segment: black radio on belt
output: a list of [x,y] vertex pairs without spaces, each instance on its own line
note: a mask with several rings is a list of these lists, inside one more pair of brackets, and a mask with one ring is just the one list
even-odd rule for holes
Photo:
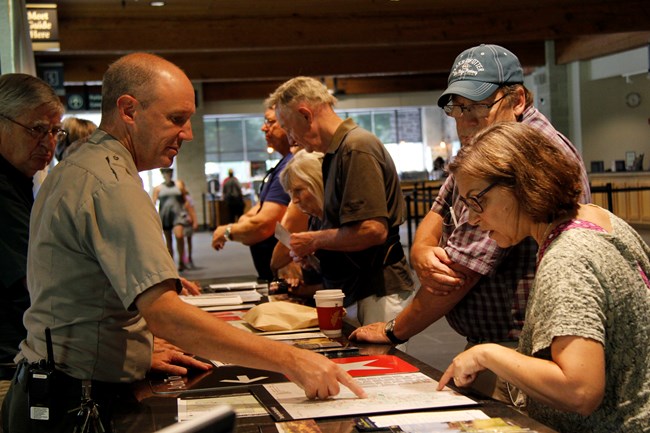
[[29,367],[28,384],[28,402],[30,418],[36,420],[48,421],[50,418],[50,413],[52,398],[52,394],[54,390],[54,386],[53,382],[54,378],[55,367],[52,342],[50,328],[45,328],[47,355],[47,359],[32,363]]

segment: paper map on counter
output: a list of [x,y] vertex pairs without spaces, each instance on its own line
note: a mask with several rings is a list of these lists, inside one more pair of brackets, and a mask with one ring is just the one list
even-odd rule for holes
[[366,391],[368,398],[362,399],[358,398],[346,387],[342,386],[339,395],[326,400],[310,400],[306,398],[303,390],[293,383],[274,383],[254,388],[253,393],[267,408],[276,421],[283,421],[297,419],[317,418],[422,409],[452,407],[478,404],[471,399],[446,388],[442,391],[436,391],[437,382],[424,374],[416,373],[389,374],[377,376],[357,377],[357,381]]

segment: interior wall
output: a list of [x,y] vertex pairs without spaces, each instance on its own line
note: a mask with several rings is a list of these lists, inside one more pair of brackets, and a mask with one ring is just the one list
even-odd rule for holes
[[[624,77],[620,76],[594,80],[588,79],[589,72],[587,63],[583,68],[581,83],[581,103],[583,158],[589,170],[591,161],[602,160],[606,169],[611,168],[612,162],[616,160],[625,160],[625,152],[634,150],[637,154],[644,153],[644,170],[648,170],[650,163],[650,75],[645,73],[632,76],[629,83]],[[629,107],[626,103],[626,96],[633,92],[638,93],[641,97],[641,104],[636,107]]]

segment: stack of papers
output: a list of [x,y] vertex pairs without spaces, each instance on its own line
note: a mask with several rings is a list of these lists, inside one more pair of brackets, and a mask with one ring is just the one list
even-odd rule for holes
[[254,289],[248,290],[239,290],[235,292],[231,293],[217,293],[207,295],[209,296],[215,296],[220,297],[218,296],[229,298],[227,297],[239,296],[244,303],[254,302],[256,303],[261,300],[261,294]]
[[223,307],[228,307],[237,306],[237,308],[251,308],[253,304],[246,306],[241,304],[248,303],[255,303],[261,301],[261,295],[254,289],[250,289],[246,290],[239,290],[235,292],[223,292],[202,294],[198,296],[179,296],[183,301],[195,306],[199,307],[207,311],[214,311],[223,310]]
[[224,296],[220,294],[205,294],[197,296],[179,296],[183,301],[189,304],[199,307],[206,307],[230,305],[238,305],[243,303],[242,298],[238,295],[230,295]]
[[235,291],[246,290],[267,289],[267,283],[257,283],[257,281],[247,281],[243,282],[235,282],[216,284],[209,284],[204,290],[209,293],[216,292],[222,292]]

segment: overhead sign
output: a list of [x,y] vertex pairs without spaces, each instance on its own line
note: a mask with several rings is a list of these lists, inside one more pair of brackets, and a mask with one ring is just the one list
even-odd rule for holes
[[46,51],[59,50],[58,18],[57,11],[57,4],[28,3],[26,6],[28,20],[33,49],[35,51]]
[[71,83],[65,85],[65,93],[66,111],[101,111],[101,86],[90,86],[83,84],[77,84]]
[[54,63],[41,63],[37,64],[37,73],[40,78],[51,86],[55,91],[57,95],[61,96],[65,95],[64,80],[64,72],[63,63],[56,62]]

